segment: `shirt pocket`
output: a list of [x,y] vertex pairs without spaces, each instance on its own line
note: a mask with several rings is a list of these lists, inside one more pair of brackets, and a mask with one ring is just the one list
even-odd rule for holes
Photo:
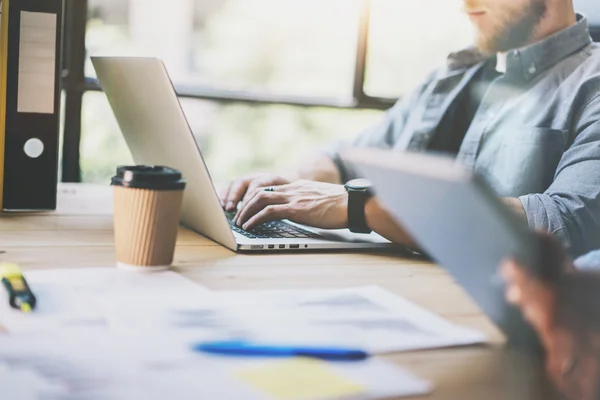
[[499,144],[496,149],[492,148],[492,152],[496,150],[495,154],[490,154],[491,164],[488,169],[491,173],[490,178],[502,196],[517,197],[524,195],[545,192],[553,181],[558,164],[565,150],[568,134],[565,130],[537,127],[520,127],[505,131],[500,137]]

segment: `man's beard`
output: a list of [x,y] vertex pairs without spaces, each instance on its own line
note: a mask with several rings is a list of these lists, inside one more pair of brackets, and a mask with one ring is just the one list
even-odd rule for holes
[[510,50],[522,47],[529,43],[533,37],[535,29],[545,14],[547,9],[545,0],[531,0],[527,6],[517,12],[512,10],[512,15],[504,15],[499,27],[490,35],[484,36],[480,33],[477,39],[477,47],[483,52],[493,54],[499,52],[506,52]]

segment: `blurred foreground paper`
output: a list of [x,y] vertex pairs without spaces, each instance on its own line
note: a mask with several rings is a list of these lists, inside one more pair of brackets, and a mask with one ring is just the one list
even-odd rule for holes
[[[293,359],[281,360],[249,359],[233,357],[209,357],[190,352],[188,347],[173,343],[167,338],[152,338],[125,339],[110,334],[78,336],[66,335],[7,336],[0,340],[0,383],[11,382],[2,386],[2,398],[13,399],[91,400],[168,399],[213,399],[276,400],[343,399],[350,395],[353,400],[382,399],[424,394],[431,390],[430,384],[385,361],[375,360],[347,363],[324,363]],[[305,384],[314,385],[313,389],[298,387],[299,378],[295,373],[302,373]],[[278,381],[276,387],[269,386],[274,380]]]
[[10,308],[7,302],[0,302],[0,322],[10,333],[31,333],[77,331],[101,331],[136,337],[152,335],[168,336],[172,342],[189,343],[208,340],[246,340],[284,344],[314,346],[340,346],[357,347],[376,354],[423,349],[468,345],[485,342],[487,338],[478,331],[454,324],[415,304],[376,286],[339,289],[307,290],[236,291],[211,292],[173,272],[159,272],[144,274],[126,272],[113,268],[99,269],[60,270],[27,272],[26,277],[38,299],[38,308],[31,314],[27,315]]
[[62,331],[70,329],[101,330],[109,329],[110,323],[102,307],[103,299],[112,298],[122,301],[121,307],[127,307],[127,298],[136,298],[140,300],[146,298],[159,298],[168,302],[170,297],[196,297],[207,291],[202,287],[172,271],[145,273],[133,273],[114,268],[91,268],[33,271],[25,271],[24,276],[37,299],[36,309],[30,314],[25,314],[10,307],[7,301],[0,301],[0,324],[11,333],[38,333],[50,331]]
[[302,400],[308,398],[341,398],[363,394],[366,388],[346,378],[333,369],[329,364],[318,360],[302,358],[294,358],[283,361],[274,361],[241,370],[236,374],[239,378],[264,393],[277,400]]
[[157,297],[152,299],[133,298],[127,299],[127,307],[123,307],[123,300],[113,297],[102,298],[103,308],[114,330],[130,334],[137,332],[159,332],[182,341],[223,340],[245,340],[297,346],[345,346],[363,349],[371,353],[377,354],[477,344],[486,342],[488,338],[479,331],[457,325],[417,305],[378,287],[357,287],[359,288],[313,290],[233,291],[208,292],[193,300]]
[[[476,330],[457,325],[413,303],[379,287],[370,286],[341,289],[303,290],[238,291],[211,292],[210,302],[195,306],[191,303],[184,307],[172,309],[164,315],[163,321],[169,322],[154,325],[155,330],[165,329],[171,332],[194,332],[193,326],[200,327],[196,332],[213,332],[209,337],[225,339],[241,339],[279,344],[314,346],[340,346],[357,347],[378,354],[484,343],[488,340],[485,335]],[[115,303],[111,315],[119,313],[123,325],[137,316]]]

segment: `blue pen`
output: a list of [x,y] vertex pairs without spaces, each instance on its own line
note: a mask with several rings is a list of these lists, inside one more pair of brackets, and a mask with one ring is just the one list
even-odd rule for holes
[[328,347],[279,346],[241,341],[217,341],[215,342],[200,343],[193,346],[193,349],[200,352],[224,355],[247,356],[276,357],[307,357],[320,359],[330,361],[357,361],[367,359],[369,354],[364,351],[356,349]]

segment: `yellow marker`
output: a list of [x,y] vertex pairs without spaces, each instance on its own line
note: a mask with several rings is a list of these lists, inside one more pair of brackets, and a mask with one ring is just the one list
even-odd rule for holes
[[9,303],[12,307],[25,313],[31,312],[35,307],[36,303],[36,299],[29,286],[24,278],[18,265],[13,263],[0,263],[0,276],[1,282],[7,291],[9,296]]

